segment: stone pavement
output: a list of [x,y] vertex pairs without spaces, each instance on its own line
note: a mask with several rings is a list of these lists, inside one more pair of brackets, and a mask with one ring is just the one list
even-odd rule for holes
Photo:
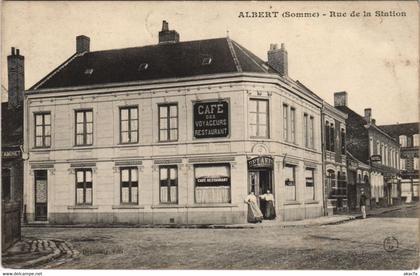
[[10,248],[2,254],[2,261],[3,267],[19,269],[20,268],[41,268],[39,267],[47,268],[52,267],[56,263],[62,263],[78,257],[79,253],[69,242],[62,240],[43,240],[26,238],[16,243]]

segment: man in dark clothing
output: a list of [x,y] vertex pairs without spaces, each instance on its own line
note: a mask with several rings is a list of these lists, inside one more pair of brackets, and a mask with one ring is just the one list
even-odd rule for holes
[[363,188],[361,191],[360,202],[360,206],[363,218],[364,220],[366,217],[366,202],[367,198],[365,194]]

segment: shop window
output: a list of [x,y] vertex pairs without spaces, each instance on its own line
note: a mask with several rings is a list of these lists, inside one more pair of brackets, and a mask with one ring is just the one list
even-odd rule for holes
[[165,104],[159,105],[159,141],[178,141],[178,106],[175,102],[175,104]]
[[92,204],[92,187],[93,189],[92,170],[90,169],[77,169],[76,171],[75,169],[76,179],[76,204],[83,205],[83,204],[90,205]]
[[120,110],[120,143],[124,144],[127,143],[137,143],[138,141],[138,107],[121,107]]
[[92,145],[93,143],[93,111],[91,110],[79,110],[75,112],[75,135],[76,145]]
[[138,202],[138,169],[136,168],[121,168],[120,170],[121,192],[121,203],[126,204],[137,204]]
[[11,176],[10,169],[2,169],[2,191],[1,189],[2,195],[2,200],[7,201],[9,201],[11,198]]
[[254,138],[269,138],[269,119],[268,100],[258,99],[250,99],[249,104],[249,133],[250,137]]
[[230,164],[208,164],[204,165],[194,165],[195,183],[195,202],[201,204],[224,203],[230,203],[231,180],[230,171]]
[[292,165],[286,165],[284,169],[285,185],[285,199],[291,201],[296,200],[296,173],[295,175],[296,166]]
[[160,166],[159,170],[160,188],[160,202],[163,203],[172,203],[174,204],[178,202],[178,173],[176,164],[171,166]]
[[50,113],[39,113],[34,115],[35,117],[35,147],[50,147],[51,145],[51,117]]
[[314,169],[312,168],[306,168],[305,173],[305,181],[306,185],[305,192],[305,200],[314,200],[315,198],[315,188]]

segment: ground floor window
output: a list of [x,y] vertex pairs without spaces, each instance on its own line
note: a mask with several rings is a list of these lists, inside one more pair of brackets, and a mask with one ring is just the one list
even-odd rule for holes
[[296,173],[295,175],[296,166],[292,165],[286,165],[284,169],[285,183],[285,199],[288,200],[296,200]]
[[196,203],[208,204],[215,203],[230,203],[231,178],[230,173],[230,164],[202,164],[194,166],[195,184],[195,199]]
[[305,191],[305,200],[314,200],[315,198],[315,188],[314,169],[312,168],[306,168],[305,173],[305,180],[306,184]]
[[2,172],[2,200],[9,201],[11,198],[11,176],[10,169],[4,169],[3,167]]
[[121,186],[121,203],[128,204],[137,204],[138,202],[138,172],[137,168],[121,168],[120,172]]
[[177,166],[175,165],[168,166],[164,165],[166,166],[160,166],[159,168],[160,190],[160,202],[163,203],[177,203],[178,201],[178,175]]
[[76,173],[76,203],[79,204],[88,204],[88,205],[92,204],[92,188],[93,184],[92,177],[92,170],[90,169],[78,169],[74,172]]

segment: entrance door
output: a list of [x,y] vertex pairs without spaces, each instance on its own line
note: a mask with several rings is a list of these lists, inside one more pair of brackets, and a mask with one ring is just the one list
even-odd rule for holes
[[271,193],[273,193],[272,188],[271,171],[269,170],[258,170],[256,171],[249,171],[249,192],[254,192],[257,198],[257,204],[261,207],[259,208],[264,208],[264,206],[261,206],[262,201],[260,201],[259,196],[266,193],[269,189]]
[[47,219],[47,171],[45,170],[41,170],[39,171],[35,171],[35,220],[38,221],[46,221]]

